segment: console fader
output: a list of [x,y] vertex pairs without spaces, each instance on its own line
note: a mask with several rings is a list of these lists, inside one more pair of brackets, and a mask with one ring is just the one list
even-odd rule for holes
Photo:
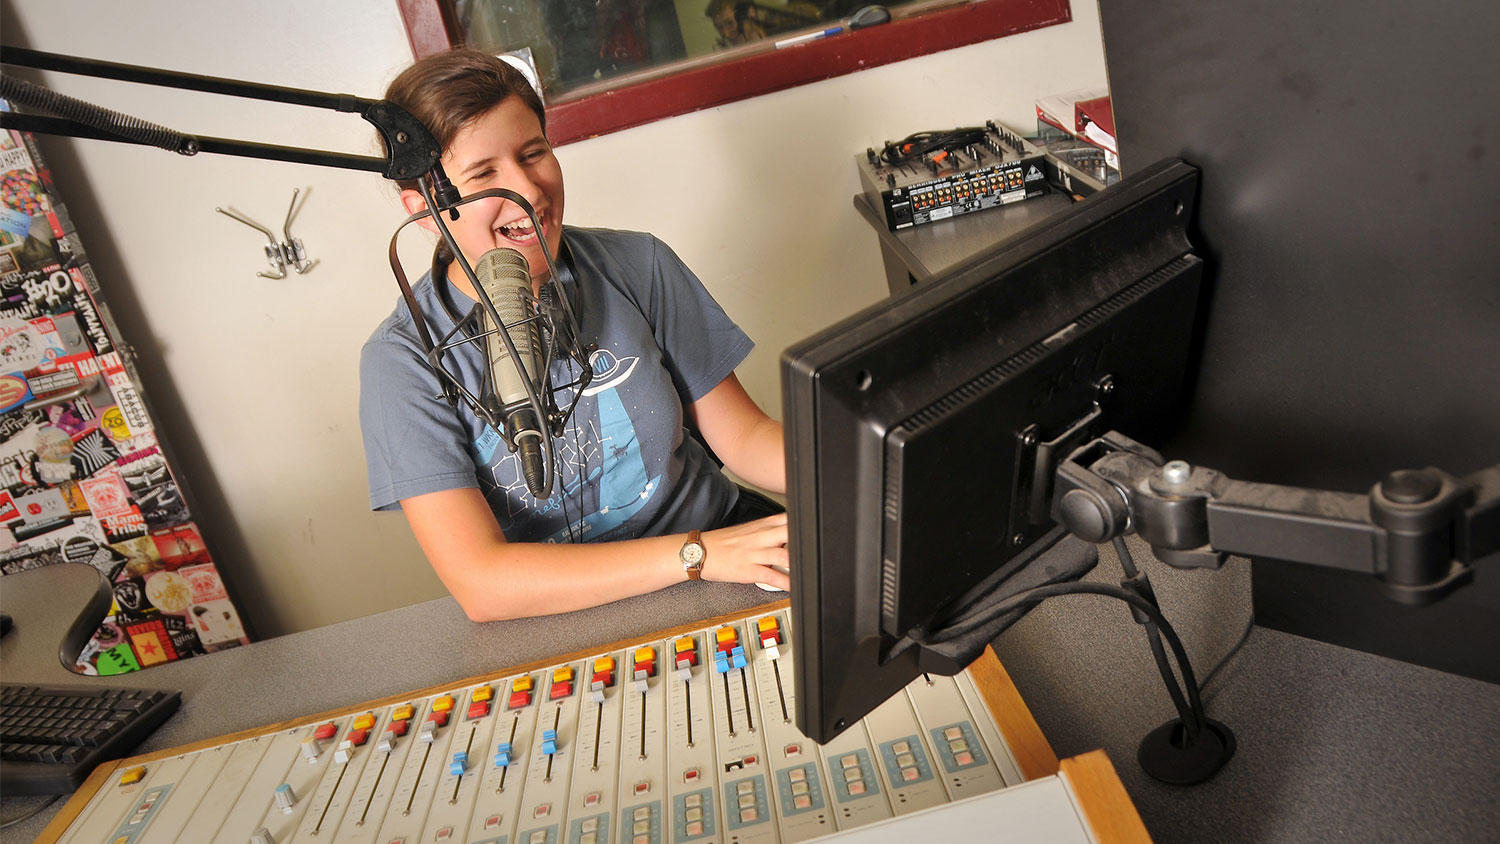
[[749,844],[802,841],[1019,783],[1023,776],[971,676],[921,678],[827,745],[815,745],[795,728],[790,613],[778,610],[494,680],[380,705],[170,756],[170,752],[127,761],[110,771],[59,841],[115,844],[170,842],[409,844]]

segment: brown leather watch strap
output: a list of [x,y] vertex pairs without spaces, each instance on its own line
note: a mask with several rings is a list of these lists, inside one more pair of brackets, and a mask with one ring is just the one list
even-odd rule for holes
[[[690,581],[698,581],[702,579],[702,566],[706,558],[706,550],[701,542],[701,530],[691,530],[681,553],[687,575]],[[693,565],[688,562],[687,550],[689,545],[697,545],[699,557],[697,564]]]

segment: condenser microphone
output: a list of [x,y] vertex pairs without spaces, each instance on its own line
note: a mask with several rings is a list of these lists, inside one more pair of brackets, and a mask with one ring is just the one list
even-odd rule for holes
[[[532,317],[530,302],[531,282],[529,267],[524,257],[514,249],[501,247],[486,252],[473,267],[477,281],[503,323],[521,361],[513,361],[499,333],[488,334],[487,340],[494,390],[495,410],[519,403],[503,417],[507,437],[517,447],[522,472],[529,491],[540,499],[550,491],[550,483],[545,470],[543,428],[529,399],[527,373],[537,380],[539,395],[547,377],[541,370],[546,359],[542,351],[541,333]],[[484,316],[485,331],[497,329],[487,311]]]

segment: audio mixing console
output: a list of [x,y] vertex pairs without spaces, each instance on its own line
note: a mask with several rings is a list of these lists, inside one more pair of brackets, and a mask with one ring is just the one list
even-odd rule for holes
[[1036,728],[1022,705],[1009,728],[983,675],[921,678],[827,745],[815,745],[795,729],[790,615],[783,604],[754,614],[539,666],[123,761],[98,769],[42,839],[109,844],[229,842],[233,844],[466,842],[472,844],[744,844],[800,841],[883,821],[1023,782],[1023,770],[1005,735]]
[[855,159],[867,200],[894,232],[1047,194],[1046,159],[1041,148],[990,120],[984,127],[957,129],[949,133],[921,133],[922,138],[955,138],[954,145],[918,145],[918,150],[908,150],[906,142],[886,143],[878,154],[872,147]]

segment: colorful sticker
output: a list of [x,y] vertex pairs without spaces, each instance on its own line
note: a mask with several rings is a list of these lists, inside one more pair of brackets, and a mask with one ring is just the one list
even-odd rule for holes
[[28,382],[22,374],[18,372],[9,374],[0,375],[0,413],[5,413],[20,406],[33,397]]
[[206,564],[211,562],[204,540],[195,525],[190,522],[165,531],[152,532],[152,538],[156,544],[160,556],[169,568],[175,569],[186,566]]
[[47,358],[47,345],[42,336],[29,321],[8,316],[0,318],[0,370],[22,372],[34,369]]
[[168,480],[168,469],[158,448],[150,448],[120,459],[119,473],[129,490],[134,493],[162,483]]
[[194,625],[185,616],[177,615],[163,615],[161,618],[178,659],[197,653],[203,653],[205,649],[197,632]]
[[87,537],[75,536],[62,543],[60,548],[64,562],[89,564],[109,576],[124,562],[124,558],[107,545],[102,545]]
[[101,418],[101,427],[105,434],[117,442],[131,438],[132,434],[123,414],[118,406],[114,406],[107,409]]
[[211,565],[186,566],[178,570],[178,574],[185,578],[192,591],[192,601],[196,604],[205,604],[215,601],[228,599],[227,592],[215,567]]
[[126,511],[98,517],[108,537],[112,543],[144,537],[148,529],[146,521],[138,509],[132,506]]
[[177,653],[162,621],[157,618],[149,621],[127,625],[125,629],[136,657],[141,667],[146,667],[177,659]]
[[79,438],[74,444],[73,453],[70,458],[77,472],[77,477],[83,478],[90,477],[114,463],[120,456],[118,451],[114,446],[99,430],[95,429]]
[[73,463],[75,445],[71,436],[65,431],[53,425],[44,425],[37,431],[35,469],[38,478],[43,484],[58,485],[71,480],[76,476],[76,469]]
[[109,676],[137,671],[142,667],[127,643],[122,643],[99,653],[95,666],[98,674],[102,676]]
[[[75,440],[98,427],[94,419],[95,412],[87,394],[68,401],[50,405],[44,411],[45,418],[53,425],[68,432]],[[70,369],[60,370],[58,374],[77,375]]]
[[154,434],[150,432],[133,432],[128,439],[117,441],[115,446],[123,457],[129,457],[154,450],[159,446]]
[[[155,544],[150,538],[144,535],[144,521],[141,520],[142,534],[127,539],[112,541],[109,545],[126,558],[124,570],[129,576],[145,576],[164,567]],[[107,520],[105,524],[106,533],[111,533]]]
[[110,386],[123,418],[130,429],[139,432],[147,432],[154,429],[139,391],[123,376],[110,376]]
[[23,518],[29,523],[39,523],[49,520],[66,518],[72,515],[61,492],[55,489],[46,489],[25,494],[15,501]]
[[212,653],[249,642],[243,626],[232,604],[227,599],[210,601],[202,604],[195,604],[188,615],[194,626],[205,649]]
[[143,577],[133,576],[116,581],[113,586],[115,601],[118,608],[117,615],[126,619],[137,620],[145,618],[152,610],[145,593]]
[[27,377],[28,384],[33,393],[38,396],[44,396],[63,393],[77,388],[81,382],[73,368],[65,368],[50,372]]
[[30,229],[31,217],[23,213],[7,208],[0,208],[0,229],[16,237],[24,238]]
[[133,496],[140,511],[149,527],[155,530],[169,528],[187,521],[189,517],[184,499],[175,483],[168,482],[155,486],[134,492]]
[[44,211],[41,196],[43,192],[42,187],[34,172],[14,168],[0,176],[0,204],[29,218]]
[[95,477],[79,481],[78,485],[90,508],[97,516],[104,517],[128,512],[133,508],[129,492],[116,472],[98,473]]
[[88,515],[92,512],[87,501],[77,483],[70,480],[57,488],[62,494],[71,513],[76,516]]
[[181,614],[187,611],[192,600],[192,590],[186,580],[175,572],[164,571],[155,573],[146,578],[145,587],[147,597],[154,606],[163,613]]
[[[49,373],[57,368],[57,361],[66,354],[64,342],[58,329],[57,321],[51,316],[41,316],[30,319],[29,323],[41,342],[42,358],[34,369],[38,373]],[[33,385],[34,392],[42,393]]]

